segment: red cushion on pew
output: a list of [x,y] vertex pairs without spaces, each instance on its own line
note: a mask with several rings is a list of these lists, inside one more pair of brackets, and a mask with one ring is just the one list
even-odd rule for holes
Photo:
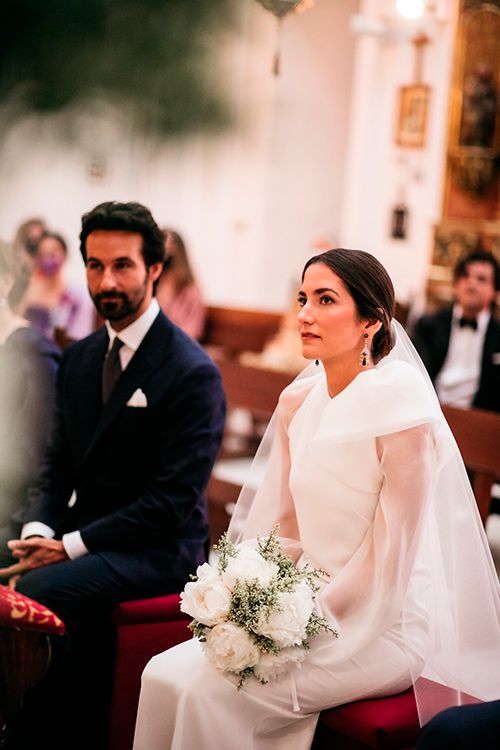
[[22,594],[3,585],[0,585],[0,626],[9,627],[19,630],[37,631],[42,633],[62,635],[65,629],[64,623],[50,609]]
[[376,699],[361,700],[326,710],[321,713],[319,721],[322,726],[377,750],[394,750],[414,746],[419,728],[418,718],[413,688],[410,688],[402,693],[393,696]]
[[111,620],[114,624],[118,625],[139,623],[156,622],[160,620],[177,620],[190,621],[190,618],[180,610],[180,594],[176,593],[157,597],[123,602],[116,605],[111,612]]
[[180,597],[178,593],[159,597],[124,602],[114,606],[109,618],[117,627],[116,658],[111,710],[108,750],[131,750],[133,739],[142,672],[150,658],[192,637],[192,633],[187,626],[191,619],[179,609]]

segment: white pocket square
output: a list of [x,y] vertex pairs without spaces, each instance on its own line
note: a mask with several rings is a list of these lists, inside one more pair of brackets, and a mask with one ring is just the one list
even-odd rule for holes
[[148,404],[146,396],[142,390],[142,389],[138,388],[132,395],[128,401],[126,405],[130,407],[142,408],[147,407]]

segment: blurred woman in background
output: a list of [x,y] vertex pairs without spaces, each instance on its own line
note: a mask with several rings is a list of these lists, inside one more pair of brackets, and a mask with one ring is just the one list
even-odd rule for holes
[[34,258],[35,265],[22,306],[23,314],[32,325],[40,330],[50,339],[54,339],[55,329],[62,329],[66,338],[79,339],[89,334],[93,329],[93,308],[86,292],[68,285],[64,275],[64,269],[67,258],[67,245],[62,236],[53,232],[45,231],[38,241]]
[[182,238],[177,232],[164,227],[165,245],[167,259],[164,272],[160,278],[156,295],[161,308],[170,320],[195,339],[200,339],[204,331],[206,311],[201,292],[197,284],[189,262],[186,247]]
[[14,250],[17,252],[22,252],[26,253],[28,257],[33,258],[36,253],[37,244],[41,236],[47,229],[46,223],[44,219],[37,217],[33,217],[24,221],[18,226],[13,243]]

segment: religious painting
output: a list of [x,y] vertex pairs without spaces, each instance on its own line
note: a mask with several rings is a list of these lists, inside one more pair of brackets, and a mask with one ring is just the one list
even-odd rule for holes
[[499,62],[500,58],[500,12],[492,5],[481,4],[463,16],[460,56],[461,75],[459,79],[462,95],[457,119],[458,131],[457,145],[463,147],[473,147],[485,149],[495,149],[499,142],[498,119],[500,110],[499,105],[498,88],[500,80]]
[[452,94],[450,105],[450,126],[444,211],[448,217],[492,220],[498,217],[500,189],[500,0],[485,2],[462,0],[463,4],[458,26]]
[[400,93],[399,110],[396,134],[396,143],[401,146],[416,147],[423,147],[425,142],[429,101],[430,97],[430,87],[424,84],[419,83],[400,87]]

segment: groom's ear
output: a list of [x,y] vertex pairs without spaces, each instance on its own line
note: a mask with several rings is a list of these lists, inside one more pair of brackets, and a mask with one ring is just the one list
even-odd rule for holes
[[161,274],[163,270],[163,262],[152,263],[148,268],[149,278],[153,280],[153,282],[157,280]]

